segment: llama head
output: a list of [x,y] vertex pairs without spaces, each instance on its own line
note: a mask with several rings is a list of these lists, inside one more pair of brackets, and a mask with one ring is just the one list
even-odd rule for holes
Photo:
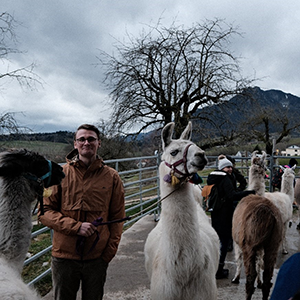
[[282,182],[284,181],[288,181],[293,182],[295,177],[295,170],[296,166],[295,164],[292,168],[280,166],[280,168],[284,171],[282,177]]
[[250,174],[252,178],[251,179],[254,177],[255,178],[259,178],[264,179],[266,168],[265,160],[266,158],[266,154],[263,150],[262,152],[262,155],[257,155],[258,151],[255,151],[252,153],[251,160]]
[[258,151],[257,150],[253,152],[251,156],[251,163],[252,165],[256,165],[260,167],[265,169],[266,168],[265,163],[266,156],[266,152],[262,151],[262,155],[258,155]]
[[165,165],[169,167],[170,174],[179,178],[185,178],[194,174],[203,169],[207,163],[207,159],[204,151],[192,142],[191,141],[191,133],[192,125],[190,121],[187,126],[181,135],[179,139],[172,139],[175,124],[172,122],[169,123],[163,128],[161,136],[162,138],[162,146],[163,150],[162,159],[164,161]]
[[0,175],[8,179],[24,175],[30,182],[31,186],[35,189],[38,194],[42,193],[44,187],[48,187],[54,185],[60,184],[65,175],[64,175],[62,167],[56,163],[46,159],[42,156],[37,153],[23,149],[13,149],[8,151],[7,151],[0,154]]
[[257,168],[258,169],[263,169],[265,173],[266,169],[266,152],[262,151],[262,154],[260,155],[258,155],[258,151],[254,151],[252,154],[251,159],[251,166],[253,166]]

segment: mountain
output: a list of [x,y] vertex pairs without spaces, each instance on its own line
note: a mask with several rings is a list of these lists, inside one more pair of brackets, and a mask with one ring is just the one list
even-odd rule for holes
[[[218,127],[224,130],[229,130],[243,123],[251,117],[254,119],[262,118],[262,116],[268,116],[270,123],[270,134],[282,130],[282,125],[280,121],[289,118],[289,126],[299,122],[298,113],[300,110],[300,98],[294,95],[278,90],[268,90],[264,91],[258,87],[253,88],[244,89],[243,95],[238,95],[233,97],[228,101],[216,105],[205,107],[196,113],[200,115],[200,119],[196,121],[197,125],[201,128],[208,130],[213,130],[214,127]],[[213,126],[207,119],[213,120],[214,124]],[[256,128],[259,130],[259,126]]]
[[[201,115],[201,119],[193,119],[193,128],[197,127],[210,133],[213,134],[214,127],[216,126],[225,130],[232,130],[232,128],[248,119],[251,114],[264,111],[269,112],[270,116],[276,114],[277,118],[280,115],[283,119],[286,115],[289,119],[290,125],[294,122],[298,122],[298,113],[300,110],[300,98],[294,95],[278,90],[263,90],[258,87],[246,89],[242,95],[238,95],[233,97],[228,101],[216,105],[204,107],[196,113]],[[47,141],[64,143],[69,144],[73,142],[73,132],[63,131],[59,131],[51,133],[36,133],[20,134],[0,135],[0,141],[15,140]],[[155,129],[146,133],[142,133],[138,135],[137,140],[142,143],[149,139],[150,140],[159,134]],[[270,132],[275,132],[281,130],[280,126],[278,122],[270,125]],[[128,137],[125,141],[131,141],[134,137]],[[214,125],[210,122],[207,120],[212,120]],[[227,122],[229,118],[230,123]]]

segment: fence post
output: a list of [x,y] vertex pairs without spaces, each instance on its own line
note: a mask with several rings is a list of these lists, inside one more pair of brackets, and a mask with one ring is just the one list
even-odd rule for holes
[[140,198],[139,196],[140,200],[140,205],[141,203],[140,209],[141,213],[143,211],[143,207],[142,202],[143,202],[142,189],[142,171],[143,173],[142,168],[142,162],[140,157],[138,165],[139,167],[139,190],[140,196],[139,194]]
[[[158,150],[155,151],[157,165],[157,196],[159,201],[160,199],[160,185],[159,170],[159,166],[161,162],[161,158],[160,154]],[[159,219],[161,207],[160,201],[157,206],[157,216],[155,211],[154,213],[154,216],[156,221],[160,220]]]
[[275,163],[276,157],[275,158],[276,152],[276,141],[274,138],[272,141],[273,145],[272,150],[272,154],[270,156],[270,165],[269,163],[270,172],[269,189],[270,192],[273,192],[272,180],[274,172],[274,165],[276,165],[276,161]]

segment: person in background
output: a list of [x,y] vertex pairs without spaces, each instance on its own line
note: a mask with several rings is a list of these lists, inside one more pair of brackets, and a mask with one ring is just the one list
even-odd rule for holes
[[218,190],[218,194],[222,197],[222,204],[220,208],[211,212],[211,216],[212,226],[216,231],[219,237],[221,245],[219,262],[219,266],[218,270],[216,274],[216,279],[227,278],[229,273],[228,269],[224,269],[225,260],[228,250],[228,244],[231,238],[232,224],[232,220],[234,209],[233,201],[239,201],[244,197],[250,194],[255,194],[255,191],[237,191],[237,187],[236,180],[233,174],[233,166],[232,162],[225,157],[225,155],[220,155],[218,158],[218,170],[211,172],[208,176],[207,180],[207,184],[210,185],[215,184]]
[[243,191],[245,190],[247,186],[247,182],[245,178],[241,172],[236,168],[235,159],[232,157],[228,155],[226,155],[226,158],[232,162],[233,166],[233,172],[232,172],[236,179],[237,184],[238,182],[237,191]]
[[79,126],[74,136],[74,150],[67,155],[67,162],[63,167],[66,176],[60,185],[52,187],[52,195],[44,199],[44,216],[39,212],[39,219],[44,225],[54,229],[52,253],[52,273],[54,296],[55,300],[75,300],[81,283],[82,300],[98,300],[102,299],[108,264],[116,254],[121,237],[125,215],[124,188],[117,171],[105,165],[103,161],[96,153],[101,144],[99,130],[94,125],[84,124]]
[[[238,183],[237,190],[238,191],[243,191],[245,190],[247,186],[247,182],[245,178],[241,172],[237,169],[235,163],[235,159],[232,157],[228,155],[226,155],[226,158],[232,162],[233,166],[232,171],[232,175],[235,176],[236,182]],[[231,252],[233,249],[233,241],[232,236],[231,238],[228,245],[228,252]],[[234,210],[239,201],[234,201],[233,206],[234,204]]]

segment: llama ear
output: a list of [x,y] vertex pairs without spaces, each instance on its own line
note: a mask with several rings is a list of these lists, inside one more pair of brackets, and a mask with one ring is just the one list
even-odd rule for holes
[[163,150],[171,143],[172,139],[173,131],[174,131],[175,123],[173,122],[169,122],[162,130],[161,136],[162,138],[162,146]]
[[180,139],[191,140],[192,132],[192,124],[190,120],[188,123],[188,124],[185,129],[182,133],[180,137]]
[[252,158],[256,157],[256,156],[258,152],[256,149],[252,154],[251,156]]
[[292,168],[294,171],[296,169],[297,165],[295,164]]

